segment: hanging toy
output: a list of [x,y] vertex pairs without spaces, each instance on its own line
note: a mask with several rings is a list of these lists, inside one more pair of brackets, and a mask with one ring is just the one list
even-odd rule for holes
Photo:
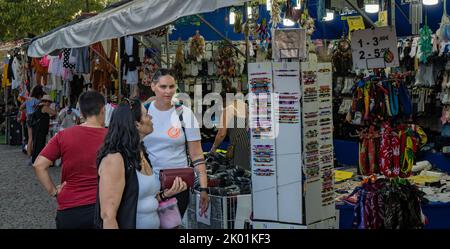
[[237,72],[236,69],[237,64],[236,61],[236,56],[234,51],[231,47],[224,43],[221,43],[217,54],[216,62],[217,70],[217,74],[222,80],[231,78],[236,77]]
[[200,35],[200,34],[199,30],[197,30],[195,35],[191,38],[190,39],[190,46],[189,44],[190,52],[190,56],[199,62],[203,59],[205,52],[205,46],[206,46],[204,37]]
[[314,33],[315,29],[315,24],[314,20],[309,14],[308,10],[306,8],[305,10],[302,14],[300,20],[300,25],[303,29],[307,29],[306,30],[307,35],[311,36]]
[[157,53],[158,55],[158,51],[154,49],[147,48],[145,51],[145,55],[144,60],[142,64],[144,75],[142,82],[143,86],[151,86],[152,80],[155,73],[158,69],[159,67],[155,59],[154,59]]
[[420,55],[419,61],[422,63],[426,63],[428,62],[428,58],[433,54],[432,49],[433,51],[432,44],[432,32],[428,26],[424,24],[424,27],[420,29],[420,35],[419,44],[421,52],[421,57]]
[[176,53],[175,64],[174,62],[173,68],[175,72],[175,77],[177,80],[181,80],[183,77],[183,73],[185,69],[185,67],[184,52],[183,54],[184,49],[183,42],[179,39],[177,48]]
[[287,0],[286,5],[286,18],[287,18],[295,22],[297,22],[300,20],[301,16],[301,10],[295,8],[297,4],[297,1],[295,0]]
[[281,7],[279,2],[277,1],[279,0],[266,0],[272,2],[271,19],[270,23],[272,24],[272,27],[276,27],[277,25],[281,23]]
[[400,143],[399,136],[393,132],[393,130],[387,121],[382,126],[381,138],[380,155],[379,164],[381,173],[382,173],[387,177],[398,177],[400,173]]
[[242,13],[239,11],[235,11],[235,17],[234,32],[238,34],[242,33]]
[[259,26],[257,30],[259,45],[260,50],[265,51],[267,51],[270,43],[271,38],[270,35],[267,25],[267,22],[265,18],[264,18]]

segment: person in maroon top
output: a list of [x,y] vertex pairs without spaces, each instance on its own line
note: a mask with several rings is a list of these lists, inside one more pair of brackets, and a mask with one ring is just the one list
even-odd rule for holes
[[[94,228],[94,209],[96,201],[97,187],[98,185],[96,161],[97,153],[103,143],[108,130],[104,128],[105,110],[105,99],[99,92],[93,91],[89,91],[82,94],[79,99],[80,110],[82,115],[86,120],[83,124],[66,129],[60,132],[49,141],[36,160],[34,164],[35,173],[39,181],[44,187],[49,194],[57,200],[58,206],[56,218],[56,225],[57,229],[61,229]],[[48,170],[51,164],[61,157],[62,165],[61,185],[56,186],[49,175]]]

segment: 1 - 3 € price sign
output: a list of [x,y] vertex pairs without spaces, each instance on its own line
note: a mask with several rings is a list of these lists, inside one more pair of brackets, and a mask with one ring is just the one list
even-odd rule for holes
[[397,43],[397,38],[395,28],[391,27],[381,27],[379,28],[369,29],[354,31],[351,37],[351,42],[353,61],[353,69],[368,69],[392,67],[399,67],[399,61]]

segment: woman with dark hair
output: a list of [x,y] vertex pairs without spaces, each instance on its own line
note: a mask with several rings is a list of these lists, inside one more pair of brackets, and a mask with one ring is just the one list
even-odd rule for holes
[[32,145],[33,149],[32,154],[32,161],[33,165],[39,155],[46,145],[48,132],[49,132],[50,118],[56,116],[56,111],[51,108],[52,98],[48,95],[44,95],[41,99],[36,109],[32,115],[35,123],[32,128]]
[[159,217],[157,211],[159,202],[175,195],[187,189],[186,183],[177,177],[171,188],[160,191],[159,177],[153,171],[145,149],[142,144],[142,139],[153,131],[153,125],[151,116],[147,112],[143,104],[138,100],[133,100],[128,104],[122,103],[113,111],[108,132],[103,146],[99,152],[97,160],[99,179],[99,185],[96,209],[95,223],[98,228],[141,229],[157,229],[160,225]]
[[40,102],[40,100],[45,94],[45,93],[41,85],[37,85],[32,89],[30,97],[21,105],[20,109],[22,110],[26,110],[27,127],[28,133],[27,151],[27,155],[30,156],[32,155],[32,127],[30,126],[28,121],[31,119],[31,114],[35,111],[37,107]]
[[[192,110],[185,106],[176,104],[172,102],[177,87],[176,82],[169,69],[160,69],[155,74],[152,81],[151,87],[155,95],[154,101],[151,102],[148,108],[148,113],[154,117],[154,132],[145,137],[144,142],[147,152],[153,164],[156,175],[161,169],[184,168],[193,166],[199,179],[200,189],[200,214],[206,213],[209,205],[208,188],[208,182],[205,161],[201,144],[201,138],[199,124]],[[183,216],[189,204],[191,191],[187,190],[176,196],[181,216]],[[189,164],[188,155],[191,162]]]

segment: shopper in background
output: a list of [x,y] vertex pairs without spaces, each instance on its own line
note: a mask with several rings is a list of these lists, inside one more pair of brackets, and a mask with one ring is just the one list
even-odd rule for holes
[[[49,194],[57,199],[58,205],[56,220],[56,228],[61,229],[94,228],[94,212],[97,190],[97,172],[96,161],[97,153],[104,141],[107,131],[104,127],[105,107],[104,97],[98,92],[94,91],[90,91],[82,94],[79,99],[81,113],[86,120],[83,124],[71,127],[60,132],[50,140],[34,164],[36,174],[39,181],[44,187]],[[50,165],[60,157],[62,160],[62,166],[61,185],[55,186],[48,172]]]
[[108,101],[105,107],[106,112],[105,121],[105,127],[107,127],[108,128],[110,123],[111,117],[114,110],[117,106],[118,101],[118,97],[114,95],[112,95]]
[[226,96],[227,92],[222,92],[221,94],[225,108],[221,115],[220,124],[214,143],[209,153],[211,154],[215,154],[217,149],[228,134],[229,135],[230,145],[228,146],[227,153],[228,157],[232,160],[233,165],[235,165],[245,169],[250,170],[250,142],[248,130],[247,119],[248,115],[247,111],[248,109],[243,97],[239,99],[236,95],[237,92],[235,88],[232,88],[229,93],[233,94],[234,99],[227,102]]
[[67,106],[61,110],[58,116],[59,131],[69,128],[80,123],[80,116],[78,112],[74,107],[74,102],[72,99]]
[[171,188],[160,191],[160,185],[159,176],[155,174],[142,142],[142,139],[153,131],[152,119],[140,101],[131,99],[130,104],[122,103],[114,110],[104,145],[100,151],[97,160],[99,176],[99,187],[95,222],[98,228],[143,229],[158,229],[160,225],[157,209],[160,201],[175,195],[187,189],[187,185],[179,177],[175,180]]
[[[186,146],[193,165],[199,178],[201,190],[200,201],[201,212],[205,212],[209,206],[208,199],[207,178],[205,162],[201,145],[201,137],[198,123],[192,111],[188,108],[182,105],[175,107],[172,103],[172,99],[176,91],[176,86],[174,77],[170,75],[170,71],[165,69],[160,69],[155,74],[152,81],[151,87],[156,96],[149,106],[148,112],[153,118],[153,122],[154,132],[144,137],[144,143],[155,173],[158,175],[160,169],[189,167]],[[183,216],[189,203],[189,190],[186,190],[176,196],[181,216]],[[183,119],[181,123],[180,115]]]
[[32,148],[32,163],[34,163],[39,154],[45,146],[47,141],[47,137],[49,130],[50,122],[50,118],[56,116],[56,111],[50,107],[52,100],[51,96],[45,94],[41,99],[35,112],[31,115],[31,119],[34,124],[32,127],[32,135],[33,139]]
[[27,128],[28,136],[27,151],[27,155],[31,157],[32,153],[32,134],[32,128],[29,124],[30,119],[31,121],[31,116],[38,106],[40,100],[45,94],[41,85],[37,85],[32,89],[30,97],[21,105],[20,109],[22,110],[26,110]]

